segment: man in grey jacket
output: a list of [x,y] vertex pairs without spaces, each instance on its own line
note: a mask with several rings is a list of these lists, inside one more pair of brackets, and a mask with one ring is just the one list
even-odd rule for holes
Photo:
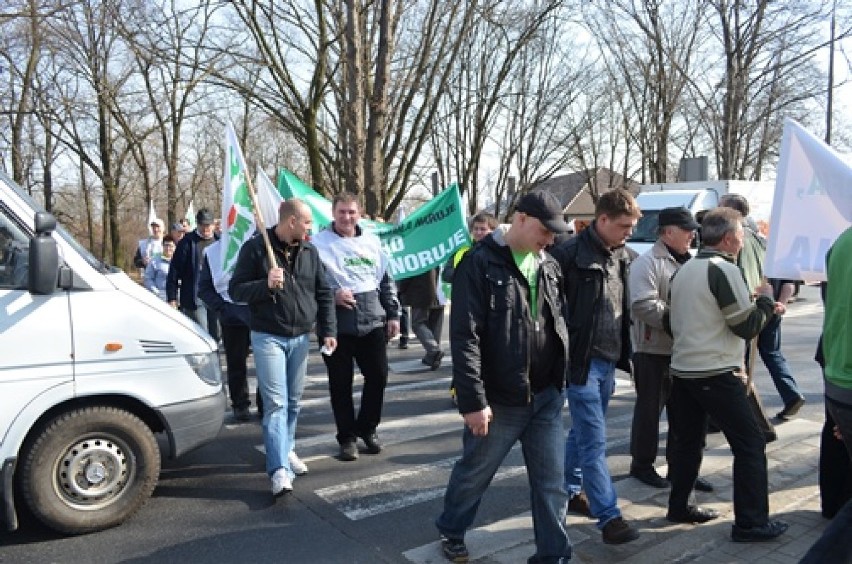
[[[630,301],[633,372],[636,395],[632,425],[630,450],[632,458],[630,474],[645,484],[659,488],[669,488],[669,481],[659,475],[653,465],[657,455],[659,436],[659,422],[663,407],[668,403],[671,386],[669,371],[672,349],[672,339],[663,327],[663,315],[668,312],[668,298],[671,276],[691,257],[689,249],[699,225],[685,207],[674,207],[661,210],[658,217],[658,239],[650,250],[633,261],[630,267],[628,282]],[[712,491],[712,484],[698,477],[695,488],[701,491]]]

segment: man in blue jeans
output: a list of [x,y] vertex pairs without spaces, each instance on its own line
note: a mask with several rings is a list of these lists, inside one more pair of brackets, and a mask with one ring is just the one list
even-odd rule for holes
[[469,557],[463,536],[473,522],[482,497],[504,458],[516,442],[520,441],[529,479],[536,553],[528,562],[557,563],[569,561],[573,551],[564,524],[566,497],[563,488],[561,455],[564,433],[561,414],[568,336],[561,310],[561,274],[555,261],[543,249],[553,242],[554,234],[568,231],[558,200],[550,193],[534,192],[520,198],[509,232],[496,230],[471,250],[457,268],[453,280],[453,299],[450,319],[453,383],[457,392],[458,408],[464,419],[463,454],[454,467],[445,493],[443,513],[436,519],[445,558],[453,562],[467,562]]
[[576,236],[555,246],[551,253],[560,264],[564,277],[565,300],[570,340],[569,386],[566,391],[572,422],[565,446],[565,488],[569,495],[568,509],[597,519],[603,540],[606,544],[622,544],[638,538],[638,532],[624,520],[617,505],[617,497],[606,459],[606,415],[608,404],[615,387],[614,372],[616,367],[630,371],[629,298],[627,290],[627,270],[633,255],[625,246],[626,239],[631,233],[641,213],[632,195],[625,190],[616,189],[602,195],[596,205],[595,218],[591,225]]
[[305,473],[307,468],[294,452],[296,426],[305,379],[309,346],[309,334],[316,320],[318,338],[332,352],[337,346],[333,295],[326,280],[325,271],[316,248],[304,239],[312,225],[312,215],[309,207],[297,198],[280,203],[278,224],[266,231],[276,264],[270,265],[263,237],[256,235],[242,246],[228,289],[233,300],[247,303],[250,309],[251,344],[264,411],[262,424],[266,454],[266,469],[271,481],[272,494],[276,497],[293,490],[292,481],[295,475]]
[[[781,351],[781,328],[782,316],[776,316],[771,319],[758,336],[757,348],[760,356],[772,379],[776,389],[781,397],[784,407],[777,415],[780,420],[787,420],[795,417],[805,402],[805,398],[800,391],[787,362]],[[795,282],[790,280],[769,279],[773,292],[775,301],[786,305],[793,294],[795,289]]]

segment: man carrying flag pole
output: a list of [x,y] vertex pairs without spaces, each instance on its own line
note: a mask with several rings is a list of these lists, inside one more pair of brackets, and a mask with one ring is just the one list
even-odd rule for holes
[[[333,296],[325,278],[325,272],[317,251],[305,238],[312,225],[311,209],[295,198],[279,204],[277,225],[268,230],[264,229],[261,210],[246,173],[247,169],[232,127],[226,131],[227,140],[223,212],[223,271],[232,274],[228,289],[233,300],[249,304],[250,314],[250,336],[263,408],[263,430],[266,453],[266,469],[271,481],[271,493],[276,497],[293,490],[292,479],[307,472],[308,468],[295,453],[295,430],[306,373],[310,331],[315,321],[324,350],[330,355],[337,347]],[[256,220],[262,236],[253,238],[254,226]]]

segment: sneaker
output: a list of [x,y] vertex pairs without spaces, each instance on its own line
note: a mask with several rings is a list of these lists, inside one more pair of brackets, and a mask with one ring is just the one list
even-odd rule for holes
[[369,454],[379,454],[382,450],[382,446],[379,441],[376,433],[371,433],[360,436],[366,446],[366,452]]
[[567,507],[568,511],[592,518],[592,515],[588,498],[584,492],[580,492],[580,493],[570,498]]
[[430,365],[430,370],[434,371],[438,370],[441,366],[444,353],[441,351],[437,351]]
[[290,451],[288,457],[288,461],[291,469],[295,475],[300,476],[304,475],[308,473],[308,468],[306,464],[298,457],[294,451]]
[[796,400],[788,404],[786,404],[783,410],[777,414],[777,418],[784,420],[788,420],[796,416],[799,411],[804,404],[806,400],[803,396],[799,396]]
[[783,534],[788,529],[789,524],[783,521],[777,520],[769,520],[766,524],[760,527],[743,528],[736,525],[732,525],[732,530],[731,537],[734,542],[760,542],[773,540]]
[[251,420],[251,415],[250,411],[248,407],[234,407],[233,409],[234,419],[239,422],[247,422]]
[[451,539],[446,537],[442,537],[441,544],[442,548],[442,552],[446,559],[452,562],[459,563],[465,563],[469,561],[469,554],[463,539]]
[[340,460],[345,461],[353,461],[357,460],[358,456],[358,452],[357,447],[355,441],[348,441],[340,445],[340,452],[339,456]]
[[607,544],[623,544],[635,540],[639,538],[639,533],[632,527],[621,517],[616,517],[605,524],[602,534],[603,542]]
[[276,470],[271,477],[271,482],[272,484],[271,489],[273,496],[278,497],[293,490],[292,482],[286,470],[283,467]]

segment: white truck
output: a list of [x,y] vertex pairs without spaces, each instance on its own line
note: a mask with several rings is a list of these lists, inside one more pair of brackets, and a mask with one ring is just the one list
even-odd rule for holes
[[50,528],[66,534],[87,533],[121,524],[146,502],[159,479],[162,444],[172,458],[214,439],[222,426],[226,407],[216,343],[197,325],[131,280],[125,273],[104,265],[74,240],[54,219],[5,175],[0,173],[0,450],[0,519],[9,531],[18,528],[18,509],[25,508]]
[[[768,221],[770,216],[775,183],[771,181],[706,181],[650,184],[642,186],[636,200],[643,214],[627,243],[629,247],[640,254],[648,250],[657,239],[658,217],[660,211],[665,208],[683,206],[695,216],[699,218],[701,213],[716,207],[721,196],[728,193],[741,194],[749,201],[751,212],[750,216],[757,221]],[[697,248],[700,242],[697,236],[692,245]]]

